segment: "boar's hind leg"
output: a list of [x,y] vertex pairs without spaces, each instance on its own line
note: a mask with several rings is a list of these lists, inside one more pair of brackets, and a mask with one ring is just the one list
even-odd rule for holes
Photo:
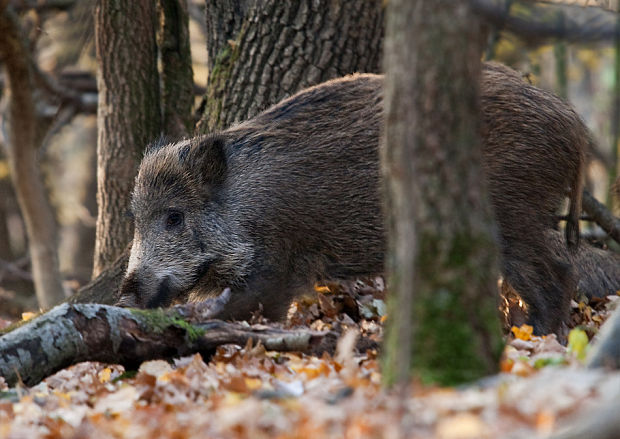
[[[528,323],[534,327],[534,334],[542,335],[554,332],[558,333],[562,327],[562,323],[566,322],[568,317],[570,298],[575,286],[575,279],[570,265],[554,256],[542,246],[536,249],[520,249],[518,242],[506,247],[504,253],[504,274],[507,281],[521,296],[528,306]],[[520,257],[524,254],[528,254],[528,258]]]

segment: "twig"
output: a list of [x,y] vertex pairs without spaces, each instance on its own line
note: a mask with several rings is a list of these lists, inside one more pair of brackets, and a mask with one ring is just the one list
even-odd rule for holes
[[17,263],[13,263],[0,259],[0,283],[4,278],[6,274],[12,275],[19,279],[28,281],[32,282],[33,280],[31,273],[20,268]]
[[[514,33],[530,42],[555,38],[577,42],[613,41],[618,35],[620,31],[617,25],[617,16],[615,12],[595,7],[590,7],[526,0],[470,0],[475,11],[489,23]],[[506,6],[509,1],[514,4],[508,13]]]
[[37,85],[51,95],[60,99],[67,104],[75,107],[80,112],[95,114],[97,110],[97,95],[93,93],[79,93],[69,88],[62,85],[49,75],[42,71],[34,60],[29,60],[32,70],[34,79]]
[[617,242],[620,243],[620,219],[616,218],[605,206],[597,200],[586,190],[583,191],[582,205],[584,210],[608,235]]
[[76,4],[76,0],[12,0],[10,4],[16,12],[24,12],[33,9],[40,12],[52,11],[53,10],[62,11],[70,9]]

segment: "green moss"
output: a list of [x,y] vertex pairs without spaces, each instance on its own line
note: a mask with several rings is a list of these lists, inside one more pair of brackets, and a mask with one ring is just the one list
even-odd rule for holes
[[189,341],[193,342],[204,335],[206,331],[204,329],[196,327],[187,322],[177,315],[170,315],[164,310],[160,308],[150,310],[130,309],[130,312],[140,320],[146,323],[146,324],[154,333],[163,333],[169,326],[174,326],[184,330]]
[[171,318],[175,325],[185,330],[187,335],[188,339],[193,342],[205,335],[206,329],[198,328],[188,323],[184,320],[179,318]]
[[213,67],[209,74],[209,78],[206,95],[206,105],[199,125],[199,129],[203,134],[222,128],[222,119],[221,114],[223,107],[223,100],[226,94],[228,81],[232,72],[234,66],[238,60],[240,55],[240,47],[241,41],[246,31],[247,26],[243,25],[235,41],[230,44],[225,46],[218,54]]
[[165,313],[162,308],[148,310],[132,308],[128,311],[138,319],[146,324],[152,332],[159,333],[163,333],[173,322],[172,318]]
[[20,320],[11,324],[8,326],[4,328],[0,329],[0,336],[1,336],[10,332],[27,324],[31,324],[33,320],[44,314],[43,312],[37,312],[33,317],[27,320]]
[[481,354],[478,337],[471,327],[471,321],[459,299],[461,293],[459,288],[442,288],[428,291],[424,298],[413,306],[417,309],[416,317],[418,322],[414,340],[413,367],[423,382],[451,385],[472,381],[487,373],[488,366],[484,363]]
[[494,258],[493,245],[485,236],[456,235],[446,247],[445,238],[432,234],[420,234],[420,250],[417,268],[419,276],[411,315],[415,323],[412,360],[413,371],[423,382],[453,385],[471,381],[493,372],[497,364],[489,364],[487,344],[492,344],[491,353],[497,361],[503,348],[497,308],[497,299],[484,293],[485,286],[493,285],[492,273],[484,272],[492,265],[487,259]]

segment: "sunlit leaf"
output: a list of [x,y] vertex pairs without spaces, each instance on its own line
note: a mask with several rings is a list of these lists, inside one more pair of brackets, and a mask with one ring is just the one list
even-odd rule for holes
[[103,370],[99,372],[98,376],[99,380],[101,383],[105,383],[109,381],[111,377],[111,369],[109,368],[104,368]]
[[587,335],[585,331],[576,327],[575,329],[571,330],[568,337],[568,347],[569,351],[574,353],[576,357],[580,360],[584,360],[586,356],[589,344],[589,340]]
[[521,340],[528,341],[532,339],[533,329],[533,327],[529,325],[525,324],[524,324],[519,327],[512,326],[511,330],[515,337],[516,338]]
[[31,312],[23,312],[22,315],[22,319],[23,321],[27,321],[31,319],[37,315],[37,313]]

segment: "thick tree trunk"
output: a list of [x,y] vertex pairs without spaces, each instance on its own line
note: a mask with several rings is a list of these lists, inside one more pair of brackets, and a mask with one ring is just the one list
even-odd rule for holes
[[207,18],[210,67],[205,108],[198,130],[203,133],[227,127],[236,121],[248,119],[267,107],[303,88],[337,77],[356,72],[376,72],[380,70],[381,49],[383,30],[383,7],[380,1],[357,2],[354,8],[342,0],[296,0],[284,2],[275,0],[261,2],[228,0],[217,6],[207,5]]
[[31,386],[64,367],[83,361],[98,361],[123,365],[128,368],[137,368],[141,362],[152,359],[169,359],[198,352],[208,359],[219,345],[234,343],[243,346],[251,339],[264,345],[266,349],[285,351],[315,351],[327,334],[304,331],[287,331],[274,328],[256,327],[214,320],[201,322],[192,305],[164,310],[141,311],[108,306],[87,304],[75,305],[63,304],[47,313],[0,337],[0,374],[11,387],[20,379],[27,385]]
[[255,4],[257,0],[221,0],[213,2],[206,1],[205,8],[206,30],[208,61],[209,72],[215,67],[217,57],[229,44],[229,40],[235,40],[240,31],[248,12]]
[[386,383],[408,382],[412,373],[424,380],[447,384],[471,380],[495,372],[502,343],[497,308],[497,256],[493,236],[493,222],[481,166],[481,143],[479,138],[478,89],[482,43],[478,23],[466,0],[391,0],[388,6],[385,51],[386,84],[385,97],[385,134],[381,151],[387,198],[386,208],[388,231],[388,282],[391,294],[383,371]]
[[184,137],[193,132],[192,106],[194,97],[193,86],[193,74],[190,48],[188,7],[187,0],[158,0],[159,21],[158,44],[160,49],[162,70],[162,96],[164,133],[177,138]]
[[11,175],[26,227],[29,241],[28,245],[32,263],[32,270],[39,307],[48,308],[60,302],[65,298],[59,271],[57,251],[57,233],[55,219],[41,177],[37,154],[37,128],[33,95],[33,84],[30,66],[30,55],[20,33],[16,18],[7,7],[8,1],[2,0],[0,6],[0,55],[7,73],[7,81],[10,92],[8,116],[9,122],[8,146]]
[[129,1],[111,0],[98,0],[95,12],[95,24],[99,98],[98,109],[98,210],[93,278],[120,255],[132,237],[132,223],[126,216],[135,175],[144,147],[159,136],[162,131],[156,39],[156,4],[148,0]]

